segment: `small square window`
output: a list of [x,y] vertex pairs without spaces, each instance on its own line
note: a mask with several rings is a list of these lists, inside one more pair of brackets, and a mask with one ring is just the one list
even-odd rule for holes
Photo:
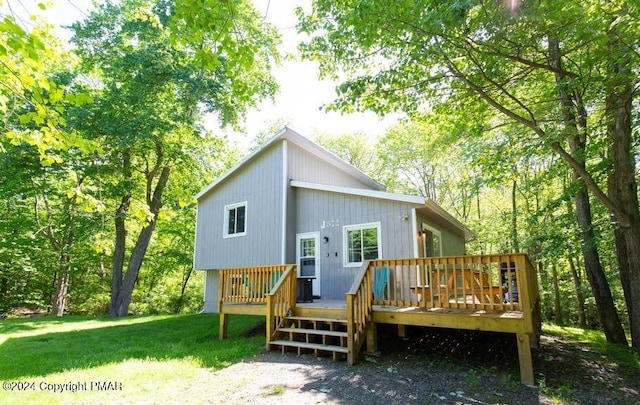
[[246,234],[246,217],[247,203],[243,202],[225,206],[225,216],[224,221],[225,225],[224,232],[225,237],[241,236]]

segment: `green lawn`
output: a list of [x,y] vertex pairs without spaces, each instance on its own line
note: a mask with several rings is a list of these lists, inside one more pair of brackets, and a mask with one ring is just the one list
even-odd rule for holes
[[[213,314],[131,317],[120,319],[101,317],[75,317],[28,319],[9,319],[0,321],[0,382],[4,383],[0,397],[0,404],[35,403],[157,403],[178,400],[181,387],[186,387],[205,373],[227,366],[245,357],[260,352],[264,346],[264,334],[252,337],[244,337],[245,332],[256,326],[264,318],[251,316],[232,316],[229,328],[229,339],[222,341],[218,340],[218,317]],[[53,392],[61,389],[65,392]]]

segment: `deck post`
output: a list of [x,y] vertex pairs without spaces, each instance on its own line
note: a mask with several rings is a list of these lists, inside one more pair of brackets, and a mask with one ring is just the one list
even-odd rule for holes
[[532,360],[531,347],[530,334],[526,333],[517,333],[517,339],[518,353],[521,378],[521,382],[527,385],[534,385],[534,377]]
[[272,335],[275,330],[274,325],[274,317],[273,296],[270,294],[268,294],[266,304],[266,350],[270,352],[270,343]]
[[406,325],[402,324],[399,324],[398,327],[398,337],[403,339],[406,338]]
[[226,338],[228,330],[228,314],[222,312],[220,313],[219,328],[219,339],[222,340]]
[[353,365],[355,362],[355,347],[354,336],[355,332],[354,317],[354,296],[351,294],[347,294],[346,299],[347,297],[347,347],[348,351],[347,354],[347,358],[348,364]]
[[367,353],[373,354],[378,352],[377,339],[377,324],[374,322],[369,322],[367,329],[366,335]]
[[223,299],[225,294],[226,274],[225,272],[220,272],[218,294],[218,310],[220,314],[219,323],[219,339],[222,340],[226,338],[228,329],[228,314],[224,314]]

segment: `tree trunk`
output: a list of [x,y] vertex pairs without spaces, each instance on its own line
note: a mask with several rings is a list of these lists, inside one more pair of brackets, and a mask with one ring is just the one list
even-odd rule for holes
[[[615,218],[617,226],[614,233],[616,240],[616,253],[625,300],[627,306],[631,335],[632,346],[640,349],[640,212],[635,167],[635,158],[632,145],[633,136],[632,125],[632,106],[634,83],[637,80],[628,67],[628,57],[618,55],[618,59],[614,57],[609,75],[612,82],[612,87],[606,99],[606,115],[608,123],[607,132],[610,146],[609,155],[613,162],[609,175],[609,196],[621,209],[624,214],[622,218]],[[617,40],[611,45],[619,48],[614,50],[620,52],[621,46]]]
[[176,312],[180,312],[184,304],[184,297],[187,285],[189,281],[193,271],[193,267],[189,266],[187,272],[187,273],[183,280],[181,288],[181,292],[178,305],[177,310]]
[[112,280],[109,311],[109,315],[114,316],[118,316],[117,304],[123,281],[123,269],[125,260],[126,246],[126,217],[131,201],[132,176],[130,154],[127,150],[123,154],[123,170],[125,195],[121,198],[121,202],[115,214],[115,239],[114,254],[112,268]]
[[561,307],[560,296],[559,281],[558,277],[557,264],[554,262],[552,265],[553,289],[554,289],[554,316],[556,324],[562,324],[563,322]]
[[68,289],[69,275],[69,268],[60,272],[56,285],[56,288],[52,302],[53,310],[52,308],[53,315],[58,316],[63,316],[64,314],[66,303],[66,298]]
[[156,218],[154,218],[141,230],[130,258],[128,266],[121,285],[115,300],[112,299],[115,310],[114,316],[127,316],[128,310],[131,300],[135,284],[137,278],[156,223]]
[[576,300],[576,304],[578,316],[578,323],[579,327],[585,329],[586,327],[585,309],[584,300],[584,295],[582,292],[582,280],[578,272],[573,258],[569,255],[568,259],[574,285]]
[[[583,278],[580,271],[578,273],[578,267],[581,263],[580,262],[579,257],[575,257],[578,262],[577,266],[573,256],[574,254],[573,248],[568,251],[568,260],[572,276],[577,304],[578,320],[579,327],[583,328],[587,328],[584,296],[582,288]],[[567,201],[567,212],[571,215],[575,215],[575,214],[570,201]],[[566,192],[566,185],[564,186]]]
[[[148,202],[152,218],[147,225],[142,228],[130,257],[126,272],[122,278],[117,294],[114,295],[112,291],[110,310],[110,315],[115,316],[126,316],[131,300],[134,287],[143,261],[153,233],[161,206],[161,199],[165,188],[168,182],[171,170],[171,166],[165,166],[162,170],[153,193],[153,197]],[[152,176],[148,176],[148,183],[152,180]]]
[[551,309],[550,296],[547,290],[549,283],[549,276],[546,268],[542,260],[538,262],[538,273],[540,276],[540,281],[539,285],[541,286],[541,309],[545,319],[551,319]]
[[601,265],[593,228],[589,198],[587,192],[583,187],[577,194],[575,198],[576,204],[576,213],[582,236],[582,250],[585,264],[586,272],[599,312],[601,324],[608,342],[614,343],[627,344],[626,336],[622,327],[617,310],[614,304],[609,284]]
[[[609,88],[606,97],[606,109],[605,114],[608,123],[607,132],[610,147],[609,153],[613,163],[610,173],[609,196],[620,207],[622,212],[616,220],[619,226],[615,233],[619,270],[629,318],[632,346],[640,349],[640,212],[636,174],[636,157],[634,152],[632,123],[633,99],[638,79],[632,60],[635,50],[626,44],[627,33],[621,32],[626,24],[614,20],[607,32],[609,39],[608,48],[611,50],[607,72],[607,81]],[[619,11],[619,16],[625,16],[628,12],[629,4],[623,3]]]
[[[575,196],[576,214],[582,240],[581,246],[585,264],[586,272],[599,312],[601,324],[608,342],[627,344],[626,337],[615,306],[608,281],[605,276],[600,260],[592,221],[591,208],[586,183],[579,177],[578,169],[574,169],[573,178],[578,184],[578,189]],[[548,39],[549,60],[551,65],[558,70],[555,76],[559,105],[561,109],[566,137],[570,147],[571,154],[580,169],[585,170],[586,143],[587,139],[586,128],[587,113],[578,92],[571,92],[569,87],[568,80],[562,73],[561,53],[558,41],[550,35]]]

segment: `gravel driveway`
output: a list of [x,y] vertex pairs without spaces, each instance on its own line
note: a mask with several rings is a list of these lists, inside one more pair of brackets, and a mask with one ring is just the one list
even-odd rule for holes
[[245,362],[233,365],[215,374],[222,391],[214,403],[235,404],[431,404],[472,404],[503,403],[514,404],[553,403],[538,400],[540,390],[500,381],[486,381],[483,377],[475,375],[470,377],[464,372],[442,370],[434,366],[416,367],[411,365],[366,362],[351,366],[323,358],[317,359],[308,355],[299,357],[293,354],[265,353]]
[[534,353],[534,369],[538,387],[520,385],[515,337],[505,334],[419,329],[406,339],[400,339],[392,333],[379,332],[381,356],[362,355],[355,366],[325,358],[318,358],[308,355],[282,354],[278,352],[263,353],[213,373],[207,379],[209,388],[204,403],[232,404],[477,404],[640,404],[640,370],[613,364],[604,356],[593,352],[573,341],[565,341],[555,337],[543,336],[540,350]]

